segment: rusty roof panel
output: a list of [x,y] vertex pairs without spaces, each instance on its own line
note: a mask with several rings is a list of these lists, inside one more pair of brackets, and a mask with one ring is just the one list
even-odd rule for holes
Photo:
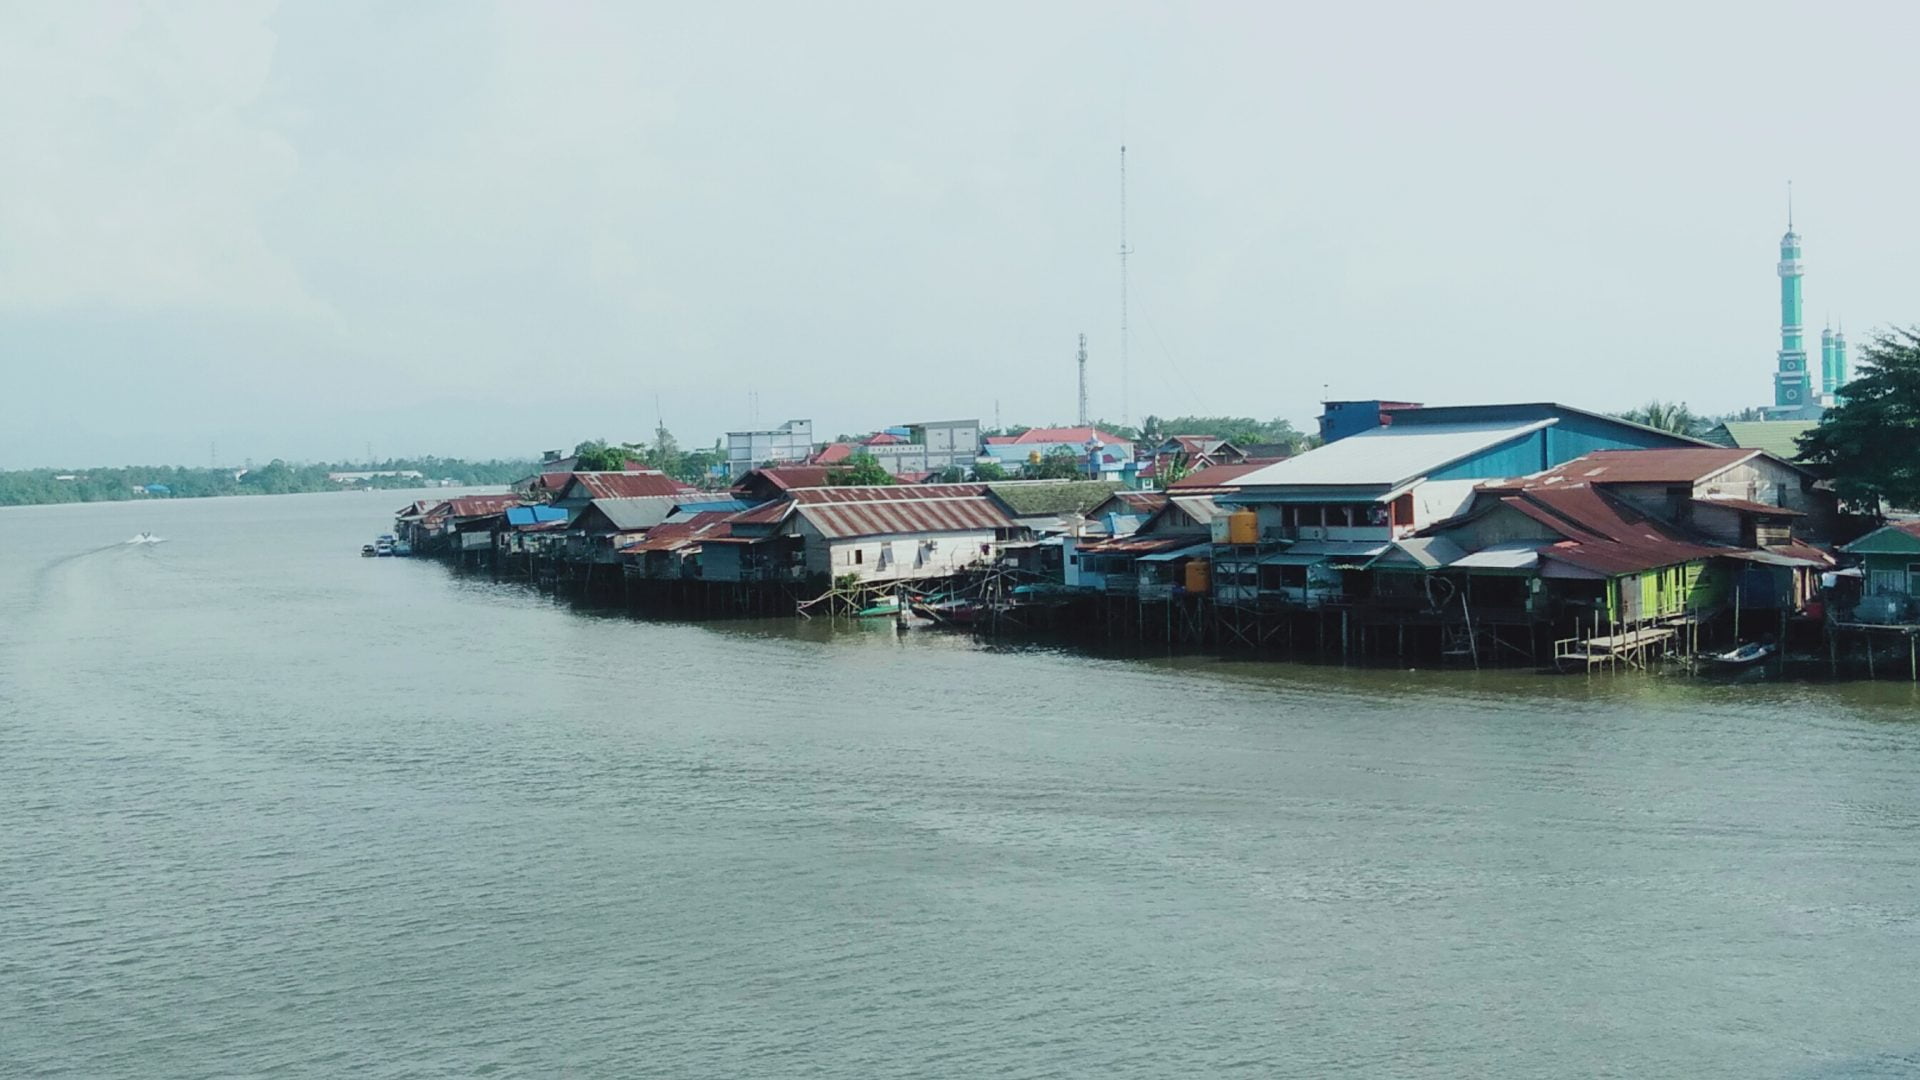
[[969,497],[910,500],[872,500],[798,504],[798,512],[828,539],[839,539],[869,536],[988,531],[1015,527],[1015,523],[990,499],[983,494]]

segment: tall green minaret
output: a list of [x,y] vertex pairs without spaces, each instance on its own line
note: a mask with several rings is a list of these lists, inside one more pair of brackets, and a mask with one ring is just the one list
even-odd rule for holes
[[1821,354],[1822,358],[1821,377],[1821,386],[1817,392],[1831,395],[1836,391],[1839,383],[1835,361],[1835,342],[1834,331],[1830,325],[1823,329],[1821,340]]
[[1849,376],[1847,368],[1847,347],[1844,335],[1844,323],[1834,335],[1832,369],[1832,374],[1829,378],[1827,392],[1838,400],[1840,388],[1848,381]]
[[1788,207],[1788,229],[1780,242],[1780,259],[1777,270],[1781,283],[1781,345],[1775,377],[1775,410],[1783,413],[1804,409],[1813,402],[1803,341],[1802,310],[1803,306],[1802,283],[1803,269],[1800,238],[1793,228],[1790,184]]

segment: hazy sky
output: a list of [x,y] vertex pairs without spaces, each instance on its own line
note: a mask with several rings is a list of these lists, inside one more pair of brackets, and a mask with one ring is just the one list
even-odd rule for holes
[[1549,399],[1614,410],[1660,395],[1716,411],[1769,401],[1778,320],[1775,263],[1789,176],[1806,245],[1808,320],[1842,319],[1857,343],[1873,326],[1920,321],[1920,145],[1909,132],[1920,100],[1920,6],[1597,4],[1584,16],[1552,4],[680,4],[527,2],[108,3],[0,1],[0,467],[169,461],[358,457],[363,454],[523,455],[590,437],[648,437],[656,406],[685,443],[758,419],[811,417],[824,435],[919,419],[1071,420],[1076,333],[1090,336],[1095,414],[1120,416],[1117,146],[1129,144],[1133,316],[1130,412],[1314,416],[1321,395],[1444,401]]

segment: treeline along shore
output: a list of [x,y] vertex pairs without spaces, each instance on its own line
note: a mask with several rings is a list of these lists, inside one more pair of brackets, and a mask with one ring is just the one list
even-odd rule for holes
[[684,617],[888,618],[900,626],[1150,644],[1183,649],[1408,665],[1521,666],[1593,673],[1662,669],[1920,677],[1920,522],[1848,512],[1827,469],[1735,439],[1706,440],[1555,403],[1423,407],[1386,402],[1330,402],[1318,446],[1295,453],[1254,457],[1220,438],[1137,448],[1141,467],[1104,480],[1097,459],[1084,477],[899,482],[856,461],[743,465],[716,491],[633,461],[611,470],[552,460],[502,493],[413,500],[396,513],[392,548],[593,604]]
[[533,459],[472,461],[455,458],[426,457],[351,464],[293,464],[277,459],[264,465],[235,467],[129,466],[77,469],[54,468],[0,471],[0,506],[361,490],[393,490],[428,487],[505,486],[535,467]]

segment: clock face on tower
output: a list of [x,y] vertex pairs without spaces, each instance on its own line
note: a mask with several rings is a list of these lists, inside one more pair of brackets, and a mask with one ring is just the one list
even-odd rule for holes
[[1800,364],[1798,360],[1788,359],[1783,363],[1783,370],[1790,372],[1797,372],[1800,368]]
[[1790,401],[1798,400],[1799,392],[1797,388],[1787,388],[1785,391],[1785,397]]

